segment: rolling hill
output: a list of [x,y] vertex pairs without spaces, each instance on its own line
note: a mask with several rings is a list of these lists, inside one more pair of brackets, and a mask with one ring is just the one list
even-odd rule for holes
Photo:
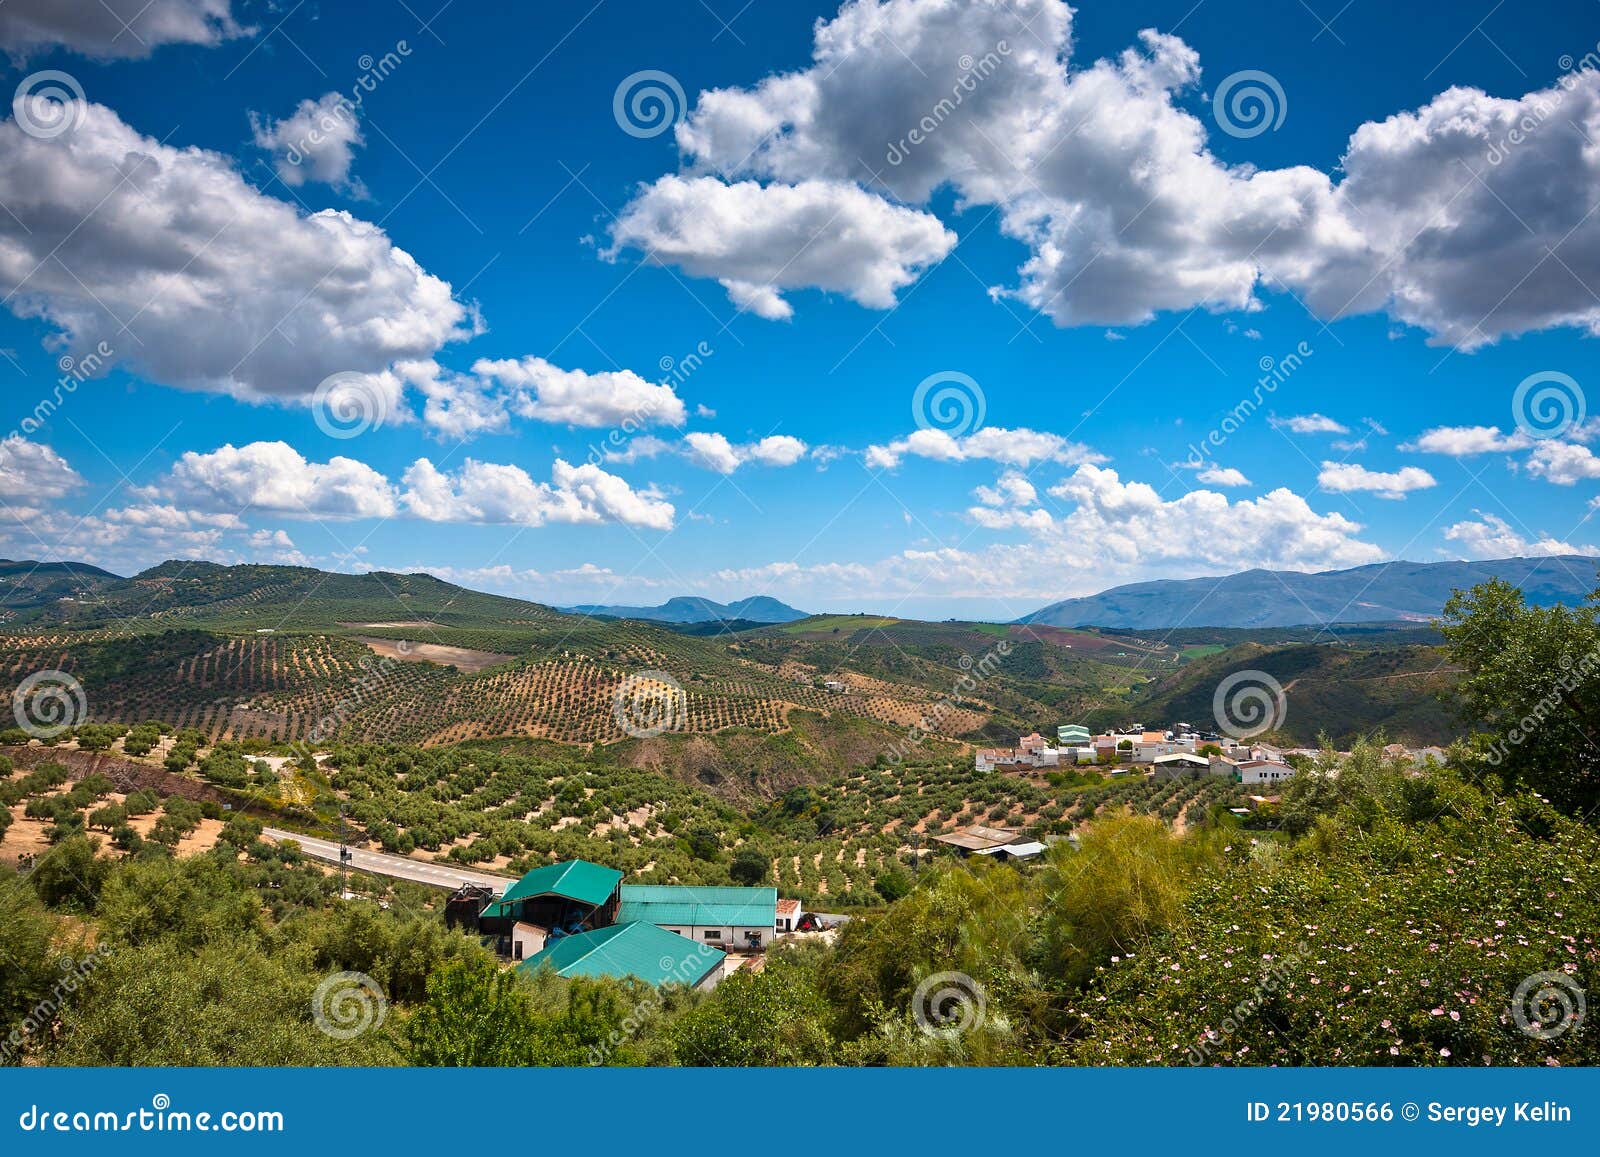
[[1283,688],[1284,715],[1272,738],[1298,745],[1315,745],[1324,733],[1338,746],[1347,746],[1362,734],[1382,730],[1389,739],[1421,744],[1447,744],[1461,731],[1444,698],[1454,672],[1441,648],[1417,646],[1368,651],[1320,645],[1265,646],[1247,643],[1197,660],[1157,679],[1122,708],[1091,713],[1090,725],[1116,726],[1133,717],[1155,721],[1187,721],[1203,727],[1214,727],[1214,697],[1220,684],[1232,674],[1249,672],[1246,678],[1259,685],[1254,673],[1266,673]]
[[[821,615],[740,630],[569,614],[537,603],[467,590],[425,574],[340,574],[299,567],[168,562],[126,579],[65,564],[53,580],[39,567],[36,596],[21,600],[0,628],[0,695],[39,672],[64,671],[82,684],[90,722],[161,721],[208,737],[274,744],[372,741],[435,746],[478,740],[514,740],[579,745],[624,763],[655,767],[742,798],[777,791],[881,760],[997,742],[1071,721],[1206,720],[1217,679],[1237,669],[1264,669],[1292,688],[1291,737],[1307,743],[1323,730],[1340,738],[1381,725],[1395,738],[1437,743],[1450,735],[1436,692],[1449,684],[1431,635],[1422,630],[1340,631],[1331,636],[1292,630],[1183,632],[1183,638],[1033,623],[924,622],[871,615]],[[638,737],[619,703],[637,677],[671,689],[672,722],[666,734]],[[76,584],[70,597],[53,593],[56,580]]]
[[0,560],[0,622],[11,621],[20,615],[64,600],[73,601],[92,597],[107,585],[121,581],[118,576],[94,566],[72,562],[57,562],[45,563],[26,561]]
[[1423,622],[1437,615],[1454,590],[1465,589],[1496,577],[1520,587],[1533,605],[1577,604],[1600,585],[1600,560],[1579,555],[1542,558],[1514,558],[1477,562],[1416,563],[1400,561],[1320,573],[1253,570],[1221,577],[1146,582],[1117,587],[1093,596],[1056,602],[1018,621],[1067,627],[1092,626],[1150,631],[1182,627],[1225,627],[1248,628],[1399,621]]

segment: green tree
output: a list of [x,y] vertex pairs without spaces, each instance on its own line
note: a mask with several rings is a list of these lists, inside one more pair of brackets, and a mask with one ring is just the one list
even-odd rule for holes
[[1447,602],[1441,627],[1451,658],[1463,669],[1454,691],[1465,717],[1482,731],[1475,743],[1475,767],[1498,775],[1508,785],[1527,784],[1569,815],[1591,815],[1600,804],[1600,590],[1582,608],[1529,606],[1520,590],[1497,578],[1454,596]]
[[720,851],[721,841],[716,831],[710,827],[701,825],[691,830],[687,837],[688,847],[691,855],[698,860],[711,861],[716,859]]
[[914,882],[908,873],[898,868],[889,868],[878,875],[874,882],[875,889],[887,901],[892,903],[903,898],[911,892],[914,887]]
[[537,1020],[530,995],[515,972],[501,970],[487,959],[475,958],[451,962],[436,970],[427,980],[427,998],[405,1025],[405,1033],[411,1064],[427,1066],[472,1067],[505,1067],[530,1063]]
[[741,971],[721,982],[706,1001],[678,1017],[666,1030],[676,1064],[690,1066],[726,1066],[823,1065],[834,1060],[833,1042],[826,1027],[832,1013],[825,1000],[804,972],[773,957],[760,975]]
[[748,886],[760,885],[767,877],[769,870],[769,861],[759,850],[752,848],[743,848],[735,855],[729,869],[730,875],[736,883]]
[[0,1037],[0,1065],[20,1065],[27,1047],[39,1043],[49,1031],[50,1024],[38,1025],[34,1011],[49,998],[61,975],[56,967],[57,952],[53,949],[54,923],[32,890],[6,869],[0,869],[0,1024],[7,1034],[15,1030],[27,1038],[8,1048],[9,1037]]
[[50,907],[74,907],[91,912],[99,902],[101,892],[112,865],[106,860],[98,858],[99,840],[79,835],[65,839],[41,856],[28,878],[40,898]]

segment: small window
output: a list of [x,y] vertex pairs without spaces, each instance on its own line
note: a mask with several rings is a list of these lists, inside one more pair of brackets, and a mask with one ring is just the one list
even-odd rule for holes
[[706,930],[703,934],[704,940],[718,940],[722,939],[720,930]]

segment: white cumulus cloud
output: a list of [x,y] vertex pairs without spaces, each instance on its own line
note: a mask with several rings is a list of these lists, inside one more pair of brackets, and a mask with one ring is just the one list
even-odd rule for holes
[[88,103],[76,128],[50,140],[31,137],[12,120],[0,123],[0,230],[0,287],[14,313],[47,322],[71,348],[108,342],[116,361],[165,384],[225,392],[251,399],[304,399],[325,376],[341,371],[379,373],[399,359],[431,357],[444,343],[470,335],[476,319],[452,297],[450,284],[425,272],[378,227],[337,210],[304,215],[292,204],[263,195],[242,180],[227,157],[201,149],[170,147],[131,128],[109,109]]
[[351,174],[355,150],[365,144],[357,110],[348,98],[337,92],[330,92],[315,100],[303,99],[288,118],[276,120],[252,113],[250,118],[256,146],[272,154],[275,171],[288,186],[297,187],[314,180],[355,195],[365,195],[364,187]]
[[945,257],[957,239],[934,215],[894,204],[851,184],[813,180],[789,185],[745,181],[729,184],[714,177],[666,176],[644,189],[622,212],[613,226],[609,257],[634,249],[652,263],[677,265],[696,276],[717,278],[737,307],[773,321],[790,317],[793,308],[782,294],[797,288],[817,288],[842,294],[867,308],[889,308],[923,268]]
[[1437,480],[1427,471],[1417,467],[1404,467],[1394,472],[1372,471],[1358,464],[1330,462],[1323,462],[1317,481],[1323,490],[1334,493],[1370,492],[1383,499],[1396,500],[1402,499],[1410,492],[1437,486]]
[[553,464],[551,482],[536,482],[522,467],[466,460],[460,468],[447,474],[426,458],[415,461],[403,476],[405,508],[414,516],[430,521],[539,526],[548,523],[598,524],[608,522],[668,531],[674,523],[674,507],[654,491],[635,491],[626,481],[589,463],[575,467],[560,459]]
[[252,30],[238,23],[232,12],[232,0],[9,0],[0,6],[0,47],[17,58],[57,46],[98,58],[139,58],[148,56],[155,48],[169,44],[216,45],[225,40],[249,34]]
[[[946,188],[961,206],[993,206],[1001,231],[1028,247],[1014,285],[997,287],[1064,325],[1136,325],[1163,311],[1198,308],[1255,311],[1264,295],[1291,289],[1324,319],[1381,311],[1443,343],[1469,350],[1503,336],[1565,325],[1600,331],[1600,306],[1586,287],[1600,267],[1600,218],[1589,210],[1600,171],[1600,70],[1577,70],[1549,88],[1512,99],[1454,87],[1417,108],[1354,128],[1342,156],[1280,170],[1224,163],[1210,149],[1211,121],[1185,107],[1203,83],[1200,55],[1177,36],[1146,29],[1126,52],[1092,62],[1074,58],[1073,11],[1064,0],[851,0],[814,27],[810,62],[745,87],[704,90],[675,131],[683,169],[644,187],[623,215],[612,243],[721,281],[742,306],[769,317],[789,316],[787,292],[805,285],[844,292],[862,304],[883,309],[916,269],[949,252],[925,207]],[[896,217],[906,227],[861,233],[867,215]],[[846,209],[848,190],[859,190],[877,204]],[[841,267],[836,256],[847,238],[858,256]]]
[[1463,521],[1446,528],[1443,533],[1447,540],[1458,543],[1470,558],[1481,559],[1566,555],[1584,555],[1600,557],[1600,548],[1586,545],[1575,545],[1546,535],[1530,540],[1516,531],[1503,519],[1493,514],[1479,511],[1479,521]]

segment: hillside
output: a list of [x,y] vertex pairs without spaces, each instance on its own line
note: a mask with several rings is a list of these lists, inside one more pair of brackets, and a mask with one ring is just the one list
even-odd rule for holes
[[123,581],[112,573],[84,563],[0,560],[0,622],[10,622],[29,612],[66,600],[73,601],[92,598],[108,585]]
[[1460,727],[1441,698],[1453,675],[1441,648],[1413,646],[1366,651],[1318,645],[1267,646],[1244,644],[1191,663],[1153,683],[1125,706],[1092,714],[1091,723],[1108,726],[1124,723],[1130,715],[1153,721],[1187,721],[1203,727],[1215,726],[1213,695],[1223,680],[1238,672],[1265,672],[1283,687],[1286,712],[1273,738],[1296,745],[1314,745],[1324,732],[1336,745],[1347,746],[1361,735],[1380,728],[1389,739],[1417,744],[1446,744],[1460,733]]
[[[83,685],[90,720],[131,722],[154,718],[216,738],[322,742],[367,740],[439,745],[474,739],[516,737],[582,745],[632,743],[618,696],[629,677],[659,671],[676,681],[669,737],[646,742],[654,762],[736,794],[780,790],[791,782],[874,761],[918,726],[947,739],[989,727],[996,709],[982,696],[928,719],[954,675],[930,663],[908,677],[837,670],[801,656],[748,655],[735,636],[696,637],[664,624],[569,615],[535,603],[474,592],[422,574],[333,574],[307,568],[168,562],[125,580],[112,576],[86,600],[35,606],[0,630],[0,676],[13,687],[38,671],[63,670]],[[675,742],[697,736],[718,736],[717,752]],[[1013,711],[1004,718],[1012,731],[1025,721]],[[763,741],[777,735],[785,741],[764,752]],[[848,689],[827,688],[826,683],[848,679]]]
[[724,604],[700,597],[679,596],[656,607],[591,604],[560,608],[568,613],[595,616],[684,624],[727,622],[784,623],[806,618],[807,614],[768,596],[756,596]]
[[1184,627],[1260,628],[1332,623],[1423,622],[1437,615],[1453,592],[1499,577],[1523,589],[1532,605],[1578,604],[1599,584],[1600,560],[1577,555],[1470,562],[1419,563],[1400,561],[1314,574],[1260,570],[1219,577],[1147,582],[1117,587],[1093,596],[1054,603],[1018,621],[1063,626],[1096,626],[1147,631]]
[[[1291,727],[1306,742],[1325,728],[1340,737],[1381,724],[1396,738],[1432,742],[1449,736],[1420,679],[1372,684],[1393,663],[1426,665],[1428,651],[1409,632],[1361,631],[1310,646],[1295,632],[1261,633],[1273,646],[1216,631],[1170,643],[1140,634],[1031,624],[933,623],[865,615],[825,615],[740,630],[566,614],[536,603],[468,590],[424,574],[333,574],[308,568],[169,562],[127,579],[104,575],[71,601],[37,602],[0,628],[0,684],[13,688],[38,671],[65,671],[82,684],[90,721],[161,720],[211,738],[270,742],[398,742],[429,746],[505,738],[604,747],[637,766],[654,766],[732,798],[760,798],[885,757],[923,756],[952,743],[996,743],[1082,717],[1206,720],[1217,671],[1256,665],[1258,655],[1299,654]],[[665,734],[635,739],[623,690],[645,673],[660,673],[671,718]]]

